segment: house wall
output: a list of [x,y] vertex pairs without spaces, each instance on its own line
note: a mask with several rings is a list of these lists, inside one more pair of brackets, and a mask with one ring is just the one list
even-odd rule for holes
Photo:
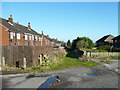
[[[13,46],[18,45],[16,46],[21,46],[26,45],[24,46],[31,45],[41,45],[41,41],[38,39],[40,39],[38,35],[36,40],[35,41],[35,37],[34,35],[34,40],[32,40],[32,35],[27,35],[27,40],[25,40],[25,34],[21,34],[20,32],[20,39],[17,39],[17,33],[13,32],[15,34],[11,40],[11,37],[10,36],[11,32],[7,30],[9,29],[7,28],[1,24],[0,27],[2,28],[0,28],[2,32],[2,46],[9,46],[7,45]],[[44,36],[42,43],[42,45],[51,45],[46,42],[48,39],[45,37]],[[31,36],[31,41],[29,37],[29,36]]]
[[8,28],[4,27],[6,26],[0,25],[0,31],[3,31],[1,32],[2,34],[2,44],[0,45],[4,46],[9,45],[9,35]]
[[102,41],[104,42],[96,42],[96,46],[98,47],[104,45],[110,45],[110,46],[114,44],[112,43],[106,42]]
[[118,48],[120,48],[120,43],[119,39],[117,40],[116,38],[113,42],[113,47]]

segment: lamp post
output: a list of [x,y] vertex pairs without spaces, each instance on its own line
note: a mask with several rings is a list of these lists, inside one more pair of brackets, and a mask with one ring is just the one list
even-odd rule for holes
[[112,51],[113,45],[112,45],[110,49],[110,53]]

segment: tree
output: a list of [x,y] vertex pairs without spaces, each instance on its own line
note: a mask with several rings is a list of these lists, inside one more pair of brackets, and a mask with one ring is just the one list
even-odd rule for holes
[[69,39],[67,42],[67,47],[71,47],[71,43]]
[[76,49],[85,48],[91,49],[94,45],[92,40],[87,37],[77,37],[77,39],[73,40],[72,45],[72,49]]

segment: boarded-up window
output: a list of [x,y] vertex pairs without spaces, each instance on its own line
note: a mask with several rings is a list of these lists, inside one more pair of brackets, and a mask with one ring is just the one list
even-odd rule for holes
[[13,32],[10,32],[10,39],[13,39],[13,34],[14,36]]
[[28,40],[28,35],[25,35],[25,40]]
[[17,33],[17,39],[20,39],[20,35],[21,34]]

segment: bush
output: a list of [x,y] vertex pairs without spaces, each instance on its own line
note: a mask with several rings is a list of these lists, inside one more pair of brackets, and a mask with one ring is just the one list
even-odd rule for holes
[[40,70],[42,68],[39,66],[35,67],[32,67],[32,70]]
[[79,58],[83,56],[84,52],[80,50],[76,50],[72,51],[68,52],[69,53],[65,56],[68,57],[75,58]]
[[106,51],[110,52],[112,48],[111,47],[110,45],[101,45],[103,46],[99,46],[98,49],[103,52],[103,51],[107,50]]
[[120,52],[120,48],[112,48],[112,52]]

